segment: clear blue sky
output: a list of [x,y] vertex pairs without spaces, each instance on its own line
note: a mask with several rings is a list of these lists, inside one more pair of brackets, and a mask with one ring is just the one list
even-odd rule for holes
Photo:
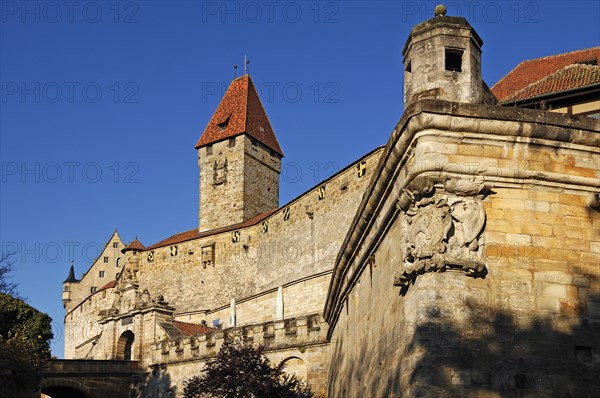
[[[0,78],[2,89],[0,124],[1,133],[0,238],[3,250],[19,247],[14,278],[22,295],[33,305],[54,318],[53,355],[63,354],[61,286],[73,256],[78,277],[87,269],[116,226],[126,242],[137,236],[147,245],[197,225],[198,173],[194,146],[233,75],[234,63],[242,70],[244,54],[249,55],[252,79],[262,92],[262,100],[285,154],[280,203],[285,203],[370,150],[385,143],[403,111],[401,50],[412,26],[433,16],[434,2],[362,2],[243,2],[199,1],[75,2],[1,1]],[[483,38],[483,76],[490,86],[523,60],[600,45],[599,2],[555,1],[447,1],[448,15],[464,15]]]

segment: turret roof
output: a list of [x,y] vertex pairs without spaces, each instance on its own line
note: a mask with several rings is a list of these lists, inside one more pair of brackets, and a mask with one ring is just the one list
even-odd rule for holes
[[272,128],[269,120],[260,100],[259,96],[249,75],[244,75],[233,80],[218,106],[195,147],[198,148],[246,133],[283,157],[283,153]]

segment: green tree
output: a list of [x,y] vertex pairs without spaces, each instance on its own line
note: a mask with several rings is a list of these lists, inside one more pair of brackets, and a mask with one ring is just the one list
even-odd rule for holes
[[12,263],[8,261],[4,255],[0,260],[0,378],[0,397],[16,397],[32,393],[37,390],[40,379],[40,369],[50,357],[49,341],[54,337],[51,328],[51,318],[46,314],[41,312],[30,306],[20,298],[14,297],[16,285],[6,280],[8,274],[12,269]]
[[308,386],[294,375],[289,375],[283,372],[282,365],[273,367],[268,359],[264,354],[264,346],[255,347],[250,344],[238,342],[232,343],[227,342],[223,345],[216,357],[208,360],[200,376],[196,376],[184,381],[184,393],[186,398],[216,397],[224,398],[311,398],[313,394]]

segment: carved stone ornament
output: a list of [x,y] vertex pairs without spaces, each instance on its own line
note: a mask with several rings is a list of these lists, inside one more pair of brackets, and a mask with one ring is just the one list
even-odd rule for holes
[[213,185],[219,185],[224,183],[227,181],[228,165],[227,159],[222,160],[215,160],[213,167]]
[[486,216],[482,201],[485,188],[483,182],[475,179],[468,180],[446,179],[442,187],[436,189],[433,182],[423,177],[412,185],[398,201],[401,211],[401,238],[402,270],[396,273],[394,284],[406,288],[413,283],[417,275],[427,272],[442,272],[449,268],[461,269],[469,276],[484,276],[486,272],[485,265],[482,260],[483,248],[482,234],[486,220]]

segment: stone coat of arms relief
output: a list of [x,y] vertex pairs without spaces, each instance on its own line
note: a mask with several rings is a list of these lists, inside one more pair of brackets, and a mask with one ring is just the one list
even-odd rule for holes
[[402,287],[404,291],[414,282],[417,276],[426,272],[442,272],[448,269],[462,269],[467,276],[477,277],[485,276],[487,270],[483,261],[483,232],[486,220],[486,216],[482,201],[487,190],[482,179],[461,179],[447,178],[441,183],[435,184],[433,180],[421,177],[412,184],[405,192],[398,202],[400,209],[402,268],[395,274],[394,285]]

